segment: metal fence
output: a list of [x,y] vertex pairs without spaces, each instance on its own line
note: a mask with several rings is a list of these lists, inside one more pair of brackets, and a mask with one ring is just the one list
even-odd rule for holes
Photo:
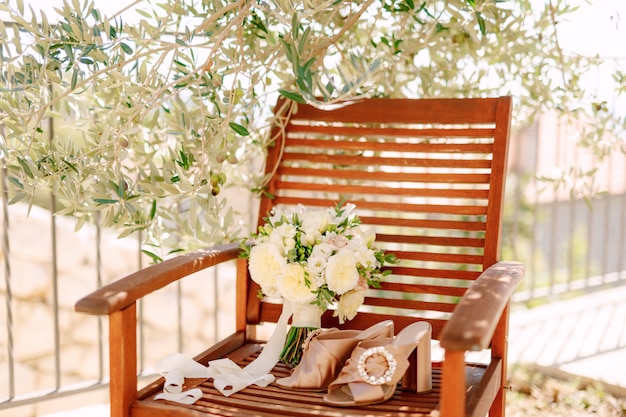
[[[14,416],[32,417],[50,411],[49,407],[43,403],[108,387],[108,339],[106,318],[76,314],[72,307],[79,298],[113,280],[147,265],[148,261],[140,250],[141,235],[118,241],[113,233],[92,225],[75,234],[72,219],[54,216],[51,211],[33,207],[27,215],[27,206],[9,206],[5,171],[0,176],[1,185],[0,212],[1,233],[0,312],[0,411],[13,408]],[[234,265],[227,264],[218,271],[205,271],[153,294],[138,306],[139,327],[138,331],[139,377],[153,376],[155,361],[172,352],[194,353],[230,333],[234,318],[226,299],[234,299],[234,280],[217,282],[216,275],[233,276]]]
[[[532,305],[563,297],[626,283],[626,154],[616,151],[601,161],[597,160],[592,151],[577,146],[575,140],[579,126],[572,126],[551,115],[542,115],[535,124],[517,133],[512,142],[512,155],[510,163],[509,193],[510,199],[506,212],[503,254],[505,258],[522,260],[527,266],[527,276],[514,296],[514,301]],[[586,172],[597,169],[593,177],[583,179],[586,187],[592,187],[597,191],[593,198],[571,198],[571,189],[566,186],[557,187],[552,183],[540,180],[539,176],[548,176],[554,172]]]

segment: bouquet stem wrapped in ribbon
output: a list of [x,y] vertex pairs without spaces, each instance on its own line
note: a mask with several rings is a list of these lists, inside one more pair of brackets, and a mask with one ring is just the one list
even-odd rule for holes
[[286,336],[284,347],[280,355],[280,360],[289,366],[295,366],[300,362],[302,354],[302,347],[311,332],[317,329],[321,328],[321,317],[324,311],[319,306],[310,304],[298,304],[294,309],[291,326]]
[[360,220],[354,212],[355,206],[351,204],[340,205],[325,209],[308,209],[303,206],[282,210],[274,209],[264,225],[260,226],[258,232],[251,235],[251,242],[243,242],[244,256],[249,259],[249,269],[252,280],[261,286],[260,297],[281,298],[293,308],[292,324],[286,338],[281,360],[290,366],[296,366],[300,360],[302,344],[311,330],[321,327],[321,316],[331,304],[336,304],[334,315],[343,323],[354,318],[363,303],[367,287],[379,287],[379,283],[387,272],[381,269],[385,263],[395,263],[395,257],[374,247],[375,234],[361,229]]

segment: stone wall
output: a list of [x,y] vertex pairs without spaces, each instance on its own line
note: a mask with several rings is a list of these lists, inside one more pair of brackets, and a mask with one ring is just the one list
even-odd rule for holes
[[[9,395],[9,335],[12,335],[15,382],[15,394],[18,399],[29,395],[54,392],[58,384],[63,387],[75,384],[92,384],[100,378],[108,376],[107,320],[74,312],[74,305],[77,300],[97,288],[96,247],[96,229],[87,225],[75,233],[73,219],[60,217],[55,219],[57,228],[57,280],[56,284],[58,316],[55,320],[55,286],[52,262],[52,230],[50,213],[34,206],[27,217],[28,208],[20,204],[9,207],[10,268],[9,281],[11,296],[8,309],[5,261],[0,251],[0,403],[6,401]],[[142,366],[148,370],[161,358],[170,353],[178,351],[195,354],[217,338],[232,332],[234,295],[233,265],[226,265],[220,272],[219,281],[216,286],[213,271],[201,273],[187,279],[179,286],[174,285],[150,295],[141,306],[140,311],[144,318],[142,350],[145,354]],[[118,240],[113,233],[103,231],[101,239],[101,279],[105,284],[136,270],[139,266],[138,243],[133,239]],[[2,410],[3,417],[34,417],[49,414],[59,410],[77,408],[83,403],[100,403],[108,401],[106,389],[94,393],[77,396],[70,396]],[[181,331],[183,344],[179,343],[179,316],[183,324]],[[105,341],[104,351],[99,347],[100,333]],[[182,294],[182,303],[178,303],[178,293]],[[11,333],[8,328],[9,318],[12,322]],[[148,266],[149,260],[142,259],[143,264]],[[102,355],[104,363],[99,362]]]

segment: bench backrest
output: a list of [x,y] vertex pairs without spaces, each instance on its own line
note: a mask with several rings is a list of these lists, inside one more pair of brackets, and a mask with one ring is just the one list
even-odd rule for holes
[[[433,325],[433,337],[437,339],[441,328],[470,283],[486,268],[498,260],[511,107],[511,97],[481,99],[369,99],[336,106],[329,111],[280,99],[276,109],[279,118],[271,133],[275,144],[268,151],[266,172],[273,174],[260,204],[259,223],[274,206],[303,204],[307,206],[330,207],[342,200],[354,203],[365,228],[376,233],[377,246],[397,255],[400,262],[377,290],[369,289],[363,312],[346,325],[363,329],[381,319],[381,314],[395,319],[398,328],[417,318],[428,318]],[[252,283],[248,298],[247,322],[276,321],[281,306],[259,301],[257,294],[258,287]],[[337,325],[331,318],[325,316],[324,325]]]

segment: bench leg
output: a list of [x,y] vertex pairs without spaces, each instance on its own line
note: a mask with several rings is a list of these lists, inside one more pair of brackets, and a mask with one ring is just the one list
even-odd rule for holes
[[465,368],[465,356],[463,351],[453,352],[446,350],[443,364],[442,375],[442,384],[440,410],[440,417],[456,417],[465,416],[466,393]]
[[109,317],[110,367],[110,417],[130,417],[130,406],[137,398],[137,377],[136,306],[134,302],[132,305],[120,311],[112,313]]

